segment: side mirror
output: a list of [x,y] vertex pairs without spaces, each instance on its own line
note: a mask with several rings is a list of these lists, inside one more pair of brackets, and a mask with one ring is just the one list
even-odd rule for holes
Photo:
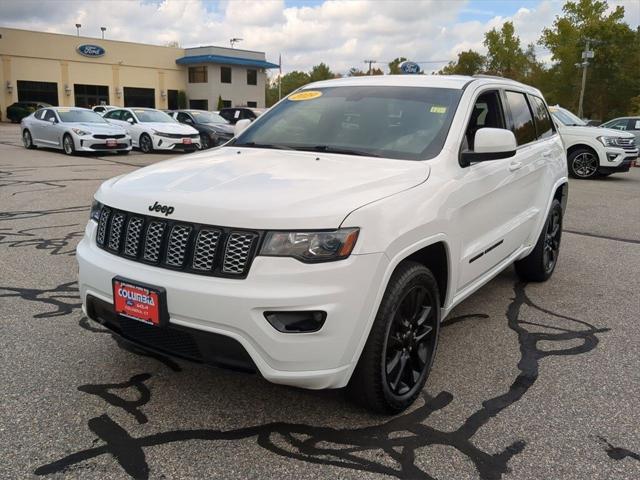
[[130,124],[134,124],[135,122],[135,120],[133,118],[129,117],[126,121]]
[[238,120],[234,126],[234,136],[237,137],[251,124],[251,121],[247,119],[241,119],[243,120]]
[[515,155],[517,147],[515,136],[510,130],[495,128],[481,128],[475,134],[473,151],[462,151],[460,154],[459,162],[462,167],[466,167],[473,163],[502,159],[511,157]]
[[55,118],[50,118],[49,121],[52,125],[57,123],[57,122]]

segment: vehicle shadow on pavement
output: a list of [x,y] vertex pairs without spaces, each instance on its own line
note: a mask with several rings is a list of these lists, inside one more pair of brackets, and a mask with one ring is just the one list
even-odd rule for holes
[[[475,445],[473,437],[488,422],[521,399],[538,379],[540,363],[548,357],[563,357],[583,354],[597,348],[600,334],[608,332],[609,328],[601,328],[541,306],[527,294],[527,285],[514,280],[511,286],[512,295],[503,318],[492,320],[502,322],[517,336],[519,354],[515,376],[506,390],[486,399],[453,430],[436,428],[427,423],[431,416],[449,406],[455,397],[445,390],[431,396],[424,392],[418,406],[404,414],[389,418],[366,415],[348,404],[338,391],[308,392],[271,385],[261,379],[211,370],[211,375],[204,379],[201,370],[197,375],[199,382],[190,377],[191,372],[204,367],[186,366],[180,371],[156,356],[171,372],[171,389],[189,389],[189,398],[206,402],[215,382],[225,384],[224,391],[239,396],[230,403],[246,411],[248,398],[258,398],[277,403],[264,410],[272,413],[261,423],[233,429],[172,429],[135,437],[107,412],[87,420],[88,429],[99,438],[100,444],[76,451],[35,469],[35,475],[48,475],[66,471],[81,463],[108,453],[131,478],[147,479],[151,473],[144,450],[148,447],[195,440],[211,442],[252,440],[265,450],[288,459],[401,478],[434,478],[424,466],[416,464],[416,451],[420,448],[439,445],[453,448],[472,462],[480,479],[495,479],[510,471],[509,461],[526,448],[525,440],[514,440],[495,453],[490,453]],[[122,409],[139,424],[154,425],[154,417],[162,415],[162,401],[155,405],[154,376],[146,372],[132,376],[129,369],[126,381],[79,386],[80,391],[100,398],[113,408]],[[282,420],[289,394],[293,397],[293,402],[301,412],[311,403],[321,404],[323,410],[338,410],[362,417],[363,426],[344,428],[311,425]],[[445,327],[468,321],[489,321],[489,316],[482,312],[450,317],[445,323]],[[215,403],[194,408],[195,415],[204,408],[216,409]],[[127,369],[127,361],[122,361],[123,374]],[[270,395],[270,389],[277,390],[277,395]],[[148,413],[145,408],[153,404]]]

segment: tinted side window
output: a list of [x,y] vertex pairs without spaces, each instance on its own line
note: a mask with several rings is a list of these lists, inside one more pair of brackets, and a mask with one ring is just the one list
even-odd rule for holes
[[127,121],[130,119],[131,119],[135,120],[132,114],[128,111],[124,110],[123,112],[122,110],[121,120],[126,121]]
[[630,123],[629,128],[631,130],[640,130],[640,119],[632,119],[628,122]]
[[45,111],[44,120],[46,121],[57,120],[55,114],[52,110],[48,109]]
[[538,138],[547,138],[553,135],[554,131],[552,121],[544,102],[539,98],[534,96],[530,96],[532,108],[534,112],[535,122],[537,130]]
[[34,117],[42,121],[43,117],[45,110],[40,110],[36,112],[35,111]]
[[536,132],[534,123],[528,103],[524,94],[519,92],[507,91],[506,96],[511,112],[513,124],[512,129],[519,146],[532,142],[536,139]]
[[177,115],[177,120],[182,123],[193,123],[193,122],[190,117],[186,113],[182,112],[179,112]]
[[112,111],[108,111],[104,116],[104,118],[111,119],[120,120],[122,111],[120,110],[110,110]]

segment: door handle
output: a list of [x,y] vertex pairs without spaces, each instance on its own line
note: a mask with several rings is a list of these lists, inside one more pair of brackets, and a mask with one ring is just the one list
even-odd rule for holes
[[521,168],[523,164],[522,162],[518,161],[514,161],[510,163],[509,168],[510,171],[515,171]]
[[552,152],[550,151],[546,151],[541,155],[546,158],[550,158],[552,156]]

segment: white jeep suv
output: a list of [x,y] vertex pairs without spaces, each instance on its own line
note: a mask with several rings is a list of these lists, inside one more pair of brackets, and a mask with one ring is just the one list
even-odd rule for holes
[[551,106],[549,109],[567,150],[568,166],[569,175],[575,178],[584,179],[610,175],[614,173],[628,172],[633,162],[638,156],[638,146],[632,133],[612,129],[587,126],[585,122],[568,110],[558,106]]
[[145,348],[201,362],[257,372],[271,382],[313,389],[349,387],[355,399],[376,411],[392,413],[408,408],[423,388],[435,355],[440,323],[454,307],[514,261],[519,275],[529,282],[549,279],[558,259],[563,213],[567,198],[567,168],[565,150],[539,90],[506,79],[451,76],[402,75],[346,78],[313,83],[288,96],[240,133],[247,122],[238,122],[236,139],[221,148],[162,162],[107,181],[97,191],[85,235],[77,248],[80,292],[85,314],[123,337]]

